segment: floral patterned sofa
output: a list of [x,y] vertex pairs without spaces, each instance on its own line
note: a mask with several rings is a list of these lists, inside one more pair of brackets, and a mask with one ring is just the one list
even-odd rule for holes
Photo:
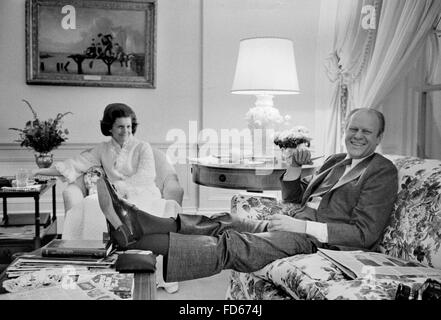
[[[350,280],[333,264],[318,254],[294,256],[278,260],[253,273],[242,273],[233,271],[225,299],[252,300],[276,299],[280,300],[293,299],[311,300],[340,299],[361,300],[394,299],[399,282],[392,279],[370,280]],[[381,247],[382,252],[392,256],[409,260],[418,261],[431,267],[441,269],[441,161],[399,156],[386,156],[397,166],[399,173],[399,190],[390,225],[386,228]],[[262,219],[276,213],[289,214],[295,205],[284,203],[274,198],[242,195],[236,195],[232,198],[231,212],[246,217]],[[421,281],[405,279],[405,284],[414,288],[421,285]]]

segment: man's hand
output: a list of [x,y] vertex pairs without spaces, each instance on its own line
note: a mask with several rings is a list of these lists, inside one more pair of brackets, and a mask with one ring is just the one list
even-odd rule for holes
[[304,145],[302,144],[297,147],[298,148],[292,149],[288,149],[291,155],[290,156],[288,160],[288,164],[289,162],[292,167],[300,167],[303,165],[307,164],[311,164],[311,154],[310,150]]
[[269,219],[270,222],[268,226],[268,231],[284,231],[300,233],[306,233],[306,221],[297,219],[286,215],[276,214],[272,215]]

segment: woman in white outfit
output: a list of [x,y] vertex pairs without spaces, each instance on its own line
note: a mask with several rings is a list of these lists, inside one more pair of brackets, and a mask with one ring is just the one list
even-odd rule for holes
[[[134,137],[138,124],[135,113],[129,106],[121,103],[114,103],[106,106],[101,124],[101,131],[104,136],[112,136],[109,141],[103,142],[71,159],[56,163],[54,167],[46,169],[39,169],[33,172],[37,175],[57,175],[61,176],[70,183],[74,181],[92,167],[101,166],[119,194],[142,210],[163,217],[176,217],[177,213],[183,212],[177,202],[173,200],[166,200],[161,198],[161,193],[155,183],[156,174],[154,157],[150,144],[139,140]],[[83,201],[72,208],[66,214],[62,237],[64,239],[102,239],[102,232],[107,230],[106,222],[99,206],[97,194],[93,193],[85,197]],[[162,284],[168,292],[177,290],[177,283]],[[158,280],[163,283],[161,275]]]

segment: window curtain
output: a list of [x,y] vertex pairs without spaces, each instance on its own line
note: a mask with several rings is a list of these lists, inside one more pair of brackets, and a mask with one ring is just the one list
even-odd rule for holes
[[[398,83],[381,103],[381,108],[386,118],[386,133],[382,142],[382,149],[384,153],[405,155],[412,156],[418,156],[418,139],[419,129],[422,125],[419,121],[419,106],[422,98],[421,87],[427,84],[441,84],[441,71],[439,68],[439,59],[440,55],[439,46],[439,40],[434,33],[430,33],[425,45],[424,54],[421,55],[405,77],[398,82]],[[441,126],[441,110],[435,106],[440,104],[441,91],[435,91],[427,95],[426,110],[427,108],[425,132],[426,130],[426,157],[441,159],[441,152],[439,143],[440,139],[440,131],[436,128]]]
[[328,78],[334,85],[331,103],[331,110],[326,127],[326,133],[325,154],[331,154],[344,151],[343,141],[344,129],[344,121],[347,115],[353,109],[354,101],[359,99],[353,95],[359,93],[360,79],[369,62],[375,41],[376,31],[376,22],[374,28],[362,28],[361,22],[367,13],[363,13],[363,8],[367,6],[373,6],[377,15],[377,20],[381,7],[381,0],[339,0],[337,6],[337,15],[335,23],[334,41],[332,52],[326,60],[325,67]]
[[[441,90],[431,92],[427,96],[427,102],[426,106],[427,110],[426,127],[426,156],[429,158],[441,159],[441,147],[440,143],[441,139]],[[429,39],[427,44],[426,65],[426,76],[425,83],[429,85],[441,85],[440,41],[441,41],[440,35],[433,33]]]
[[[331,105],[332,113],[327,128],[328,133],[327,154],[344,151],[343,140],[344,119],[349,112],[358,107],[370,107],[380,109],[384,100],[394,87],[406,76],[410,69],[422,55],[424,47],[441,9],[441,0],[398,0],[366,1],[340,0],[338,15],[345,20],[337,20],[333,54],[327,62],[328,77],[335,83],[335,90]],[[360,27],[361,7],[370,4],[376,8],[378,25],[376,30],[365,30]]]
[[405,77],[410,69],[415,63],[424,51],[425,45],[429,36],[433,33],[433,29],[441,9],[441,1],[437,0],[384,0],[383,2],[376,41],[371,61],[367,69],[366,75],[361,81],[359,99],[355,101],[356,105],[363,107],[379,108],[382,101],[400,80]]

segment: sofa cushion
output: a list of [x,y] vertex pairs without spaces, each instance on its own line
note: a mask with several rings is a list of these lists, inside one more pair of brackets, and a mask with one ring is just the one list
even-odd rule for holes
[[290,300],[293,298],[281,289],[277,288],[273,283],[255,276],[251,273],[244,273],[231,271],[230,284],[225,297],[228,300]]
[[231,213],[236,214],[241,217],[245,218],[263,220],[267,220],[269,216],[276,214],[293,215],[294,210],[299,208],[301,206],[298,204],[284,202],[273,197],[267,196],[252,196],[239,194],[233,196],[231,202]]
[[[399,282],[389,279],[348,280],[337,266],[319,254],[310,254],[308,255],[298,255],[278,260],[253,273],[232,272],[230,287],[227,293],[227,299],[279,299],[285,296],[299,300],[390,300],[394,299]],[[412,280],[406,284],[412,287],[420,285]]]
[[430,267],[441,268],[441,161],[415,158],[411,157],[388,156],[398,168],[399,188],[398,198],[394,207],[390,224],[386,229],[381,246],[383,252],[395,257],[422,262]]

